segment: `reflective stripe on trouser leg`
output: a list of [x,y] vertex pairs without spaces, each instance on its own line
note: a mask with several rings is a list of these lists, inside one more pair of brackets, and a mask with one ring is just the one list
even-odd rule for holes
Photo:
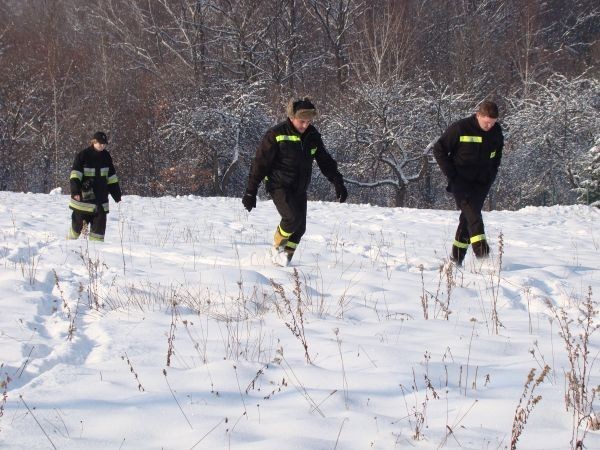
[[468,226],[467,221],[465,215],[461,212],[459,219],[459,223],[456,230],[455,237],[451,250],[451,260],[461,265],[466,255],[469,245],[469,239]]
[[105,234],[107,217],[105,212],[100,209],[91,219],[90,225],[89,240],[98,241],[103,242]]
[[75,240],[79,238],[80,234],[80,233],[75,232],[73,229],[73,227],[70,227],[69,232],[67,236],[67,239]]
[[300,193],[292,192],[282,189],[276,189],[271,192],[272,199],[281,218],[279,231],[285,231],[292,234],[285,237],[295,243],[299,243],[306,229],[307,196],[305,192]]
[[478,258],[483,258],[488,256],[490,251],[489,246],[487,242],[485,234],[480,234],[471,237],[470,241],[473,247],[473,251]]
[[480,235],[472,236],[470,239],[470,243],[473,244],[477,242],[479,242],[483,240],[486,240],[486,238],[485,234],[478,234]]
[[456,240],[453,243],[451,251],[451,259],[461,265],[466,255],[469,245],[470,244]]
[[461,242],[456,240],[453,242],[453,246],[462,249],[468,249],[469,245],[469,243]]
[[273,243],[274,247],[284,247],[288,242],[288,240],[292,233],[287,232],[280,227],[282,226],[278,226],[274,235],[274,239]]
[[90,216],[79,211],[73,211],[72,214],[71,226],[69,232],[68,239],[78,239],[82,231],[85,221],[85,219],[90,217]]
[[284,250],[287,256],[288,262],[291,261],[291,260],[298,245],[298,243],[290,241],[288,241],[285,246]]
[[487,193],[487,187],[480,187],[474,182],[468,191],[466,196],[461,198],[455,196],[457,205],[461,211],[459,222],[459,227],[455,239],[460,242],[467,242],[471,244],[475,255],[477,258],[486,257],[489,253],[489,247],[486,241],[483,219],[481,210]]

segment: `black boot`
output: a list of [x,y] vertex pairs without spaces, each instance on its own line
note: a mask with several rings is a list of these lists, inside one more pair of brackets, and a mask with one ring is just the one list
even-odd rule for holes
[[469,244],[457,241],[455,241],[452,246],[450,260],[455,264],[461,267],[467,251]]
[[295,250],[296,249],[292,248],[286,246],[284,249],[284,251],[286,255],[288,264],[290,263],[293,257]]
[[487,258],[489,255],[490,249],[488,244],[486,240],[484,239],[483,239],[479,241],[472,243],[472,247],[476,257],[480,259],[481,258]]

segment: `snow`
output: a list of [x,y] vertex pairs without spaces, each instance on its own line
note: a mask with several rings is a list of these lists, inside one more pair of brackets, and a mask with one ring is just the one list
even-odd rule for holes
[[[443,270],[457,221],[458,212],[310,202],[307,232],[289,267],[272,266],[268,250],[279,218],[273,204],[265,199],[248,215],[238,199],[185,196],[157,198],[125,196],[119,205],[111,204],[105,243],[65,240],[70,222],[68,197],[55,190],[51,195],[0,192],[0,393],[0,447],[29,449],[184,448],[281,449],[510,448],[513,419],[531,369],[539,376],[545,363],[552,369],[534,391],[543,397],[530,412],[517,444],[518,449],[569,449],[573,430],[572,411],[565,408],[566,373],[571,369],[555,311],[563,311],[576,319],[591,287],[596,310],[600,288],[600,212],[586,206],[529,207],[513,212],[484,212],[493,257],[481,263],[469,252],[463,269],[450,268],[454,282],[448,295],[448,279]],[[589,387],[600,384],[598,331],[589,339]],[[583,439],[587,448],[600,448],[600,431],[589,430]],[[575,337],[582,332],[575,321],[570,326]],[[299,282],[301,306],[293,289]],[[494,303],[500,323],[495,332]],[[276,290],[280,285],[288,302]]]

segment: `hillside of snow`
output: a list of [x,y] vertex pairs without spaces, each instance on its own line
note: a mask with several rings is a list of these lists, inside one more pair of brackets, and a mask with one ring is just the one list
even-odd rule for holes
[[600,210],[577,206],[483,212],[493,257],[477,262],[470,251],[462,269],[445,265],[458,219],[458,212],[309,202],[306,233],[289,268],[272,266],[267,254],[279,217],[271,201],[263,199],[249,215],[239,199],[186,197],[145,198],[127,195],[119,205],[111,204],[105,243],[65,239],[71,221],[67,195],[0,193],[0,447],[14,449],[347,449],[447,448],[452,449],[569,449],[582,439],[586,449],[600,448],[600,433],[593,411],[600,411],[594,388],[600,384],[598,299],[600,294]]

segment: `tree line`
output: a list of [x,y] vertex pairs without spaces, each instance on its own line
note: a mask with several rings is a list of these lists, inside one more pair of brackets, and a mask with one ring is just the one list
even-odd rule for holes
[[[431,158],[430,146],[450,123],[473,112],[480,101],[490,98],[499,104],[506,142],[502,167],[490,198],[491,207],[512,209],[528,205],[570,204],[582,199],[595,153],[591,151],[600,139],[600,94],[598,74],[600,7],[594,0],[23,0],[0,0],[0,190],[47,192],[56,187],[68,188],[68,176],[74,154],[86,145],[95,130],[108,132],[111,152],[125,193],[149,196],[182,194],[240,196],[244,189],[250,161],[265,130],[284,117],[284,105],[290,97],[311,95],[321,114],[316,124],[348,183],[351,201],[391,206],[452,208],[442,175]],[[324,179],[316,173],[309,193],[312,198],[334,199],[333,191]]]

